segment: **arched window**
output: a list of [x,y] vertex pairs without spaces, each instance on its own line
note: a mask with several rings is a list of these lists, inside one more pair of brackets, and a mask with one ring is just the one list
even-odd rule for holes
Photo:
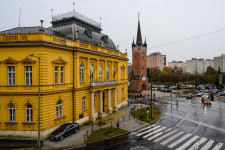
[[80,81],[81,83],[84,82],[84,64],[80,64]]
[[106,79],[109,80],[109,66],[107,66],[106,75]]
[[27,105],[26,103],[26,121],[28,122],[32,122],[33,120],[33,114],[32,105],[28,103]]
[[102,81],[102,66],[100,64],[99,69],[99,81]]
[[62,101],[60,100],[59,99],[56,105],[56,114],[57,118],[61,117],[62,115]]
[[122,98],[124,98],[124,88],[122,88]]
[[82,102],[82,110],[83,112],[86,111],[86,97],[83,97]]
[[9,113],[9,122],[15,122],[15,105],[11,103],[8,105]]
[[92,64],[90,67],[90,82],[93,82],[94,80],[94,66]]
[[115,80],[115,65],[113,68],[113,80]]

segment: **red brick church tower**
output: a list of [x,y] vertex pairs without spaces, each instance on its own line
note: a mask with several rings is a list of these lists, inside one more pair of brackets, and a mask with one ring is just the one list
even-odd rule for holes
[[144,90],[147,90],[148,88],[147,69],[147,60],[146,56],[147,52],[147,48],[146,37],[144,44],[142,41],[141,29],[140,25],[139,16],[138,19],[138,23],[137,34],[136,43],[135,45],[134,40],[133,38],[132,49],[132,71],[130,68],[130,72],[128,78],[130,82],[129,90],[140,93]]

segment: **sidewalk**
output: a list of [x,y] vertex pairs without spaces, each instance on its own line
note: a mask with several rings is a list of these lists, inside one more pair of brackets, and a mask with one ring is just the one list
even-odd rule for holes
[[[119,118],[119,126],[120,128],[130,132],[132,132],[142,128],[148,125],[148,123],[142,122],[133,118],[134,117],[130,116],[130,109],[134,107],[134,105],[136,105],[136,108],[140,109],[142,107],[140,106],[145,107],[143,104],[131,104],[130,106],[125,106],[115,113],[113,113],[103,119],[106,123],[106,125],[103,125],[102,128],[109,127],[111,126],[111,120],[112,122],[112,126],[115,127],[117,126],[118,120]],[[84,136],[84,134],[86,139],[87,131],[89,136],[92,131],[92,124],[87,124],[82,126],[81,126],[78,132],[78,133],[72,135],[66,138],[62,141],[57,142],[53,142],[48,139],[44,140],[43,149],[59,149],[85,145],[85,141]],[[100,129],[100,128],[101,127],[96,124],[94,124],[93,127],[94,131]]]

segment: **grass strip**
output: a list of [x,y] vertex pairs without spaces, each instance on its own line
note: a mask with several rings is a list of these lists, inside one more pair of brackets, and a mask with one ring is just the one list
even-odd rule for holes
[[111,127],[106,127],[108,128],[103,128],[100,130],[96,130],[95,132],[91,133],[89,137],[88,138],[87,142],[94,142],[107,139],[115,136],[119,136],[118,135],[127,133],[128,132],[122,129],[119,129]]

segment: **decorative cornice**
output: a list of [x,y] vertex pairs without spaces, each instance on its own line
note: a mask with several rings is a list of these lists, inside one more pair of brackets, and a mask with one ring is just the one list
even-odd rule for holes
[[13,59],[10,57],[2,62],[5,64],[18,64],[19,61],[17,61]]
[[23,63],[21,64],[32,64],[36,62],[37,61],[30,59],[32,58],[27,57],[19,62]]
[[63,59],[60,57],[59,58],[51,62],[54,64],[66,65],[68,62]]

